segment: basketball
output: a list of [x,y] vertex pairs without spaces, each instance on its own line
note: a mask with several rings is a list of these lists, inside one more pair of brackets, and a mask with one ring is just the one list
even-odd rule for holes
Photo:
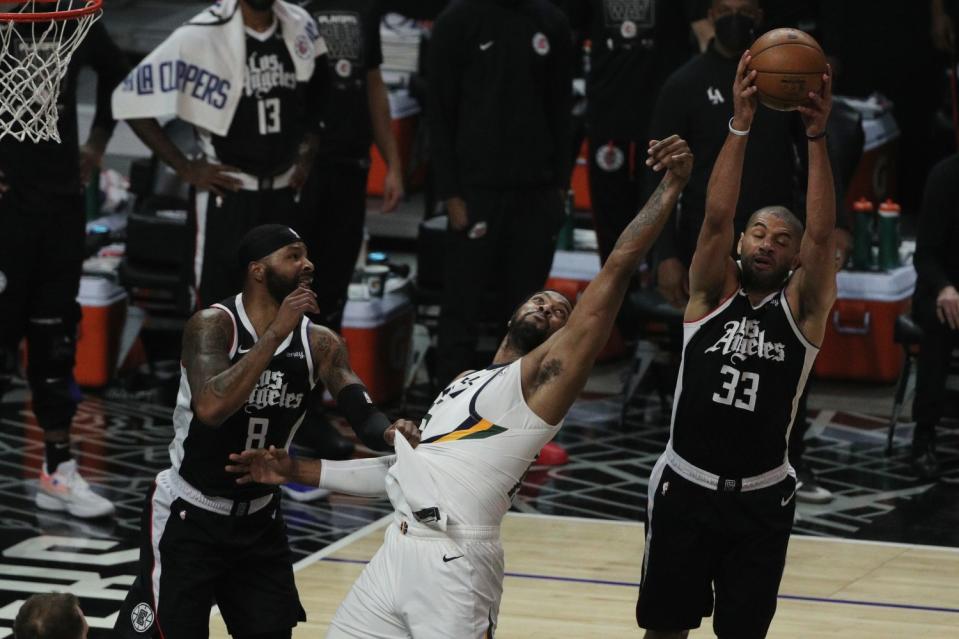
[[827,69],[826,58],[818,42],[810,35],[797,29],[781,28],[767,32],[757,39],[750,48],[752,59],[748,68],[758,71],[755,83],[760,101],[770,108],[783,111],[794,110],[807,101],[809,91],[818,92],[822,85],[822,75]]

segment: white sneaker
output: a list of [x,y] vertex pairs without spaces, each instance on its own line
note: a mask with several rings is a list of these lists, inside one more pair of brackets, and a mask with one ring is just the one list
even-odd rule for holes
[[54,473],[49,475],[46,463],[43,465],[35,501],[39,508],[56,511],[66,511],[78,518],[95,518],[113,514],[115,509],[113,504],[103,497],[93,492],[86,480],[79,474],[75,460],[71,459],[58,465]]

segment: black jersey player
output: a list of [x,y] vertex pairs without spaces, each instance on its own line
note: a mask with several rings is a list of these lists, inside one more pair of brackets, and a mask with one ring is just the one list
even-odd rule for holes
[[808,140],[809,164],[806,229],[790,211],[776,206],[754,212],[739,240],[740,264],[729,256],[748,134],[757,106],[755,71],[748,71],[749,51],[741,58],[734,84],[735,109],[729,134],[714,167],[708,187],[705,218],[690,269],[690,301],[685,312],[683,361],[678,378],[669,444],[655,466],[649,482],[646,521],[646,545],[636,618],[649,639],[682,638],[715,608],[714,629],[720,639],[763,638],[773,617],[795,508],[795,476],[786,458],[788,436],[805,383],[824,335],[827,316],[836,295],[836,256],[833,238],[836,203],[824,131],[831,104],[830,76],[825,74],[822,93],[812,94],[800,111]]
[[217,602],[231,636],[267,639],[290,637],[290,629],[305,618],[294,584],[288,545],[276,487],[259,484],[238,485],[225,469],[230,453],[259,448],[285,448],[303,419],[310,391],[321,381],[334,396],[358,435],[372,446],[376,439],[391,444],[397,428],[415,443],[419,432],[409,421],[391,425],[369,402],[367,391],[351,369],[343,340],[330,330],[313,324],[303,314],[316,312],[315,295],[309,287],[314,272],[303,243],[293,230],[280,225],[263,225],[250,231],[240,244],[240,262],[246,265],[246,278],[242,292],[192,316],[184,333],[181,385],[174,414],[175,435],[169,449],[172,466],[159,474],[148,496],[142,517],[140,569],[117,620],[116,628],[123,637],[206,637],[212,603]]

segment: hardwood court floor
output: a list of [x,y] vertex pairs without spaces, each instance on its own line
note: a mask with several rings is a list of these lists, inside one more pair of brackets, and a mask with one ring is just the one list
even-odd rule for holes
[[[793,536],[777,612],[768,637],[775,639],[841,638],[846,639],[941,639],[959,636],[959,553],[956,549]],[[641,637],[633,617],[643,545],[642,526],[629,523],[510,513],[502,524],[507,574],[497,637],[535,639]],[[310,622],[296,627],[294,639],[316,639],[324,635],[327,623],[366,562],[381,544],[386,518],[363,529],[298,564],[297,583]],[[689,636],[696,639],[714,637],[709,619]],[[217,639],[227,637],[220,618],[214,619],[212,636]]]

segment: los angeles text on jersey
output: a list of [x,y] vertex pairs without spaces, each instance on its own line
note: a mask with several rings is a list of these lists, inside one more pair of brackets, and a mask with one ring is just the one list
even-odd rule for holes
[[152,94],[158,91],[164,93],[175,91],[204,102],[217,109],[223,109],[231,86],[230,81],[196,65],[177,60],[143,65],[136,68],[123,81],[123,90],[129,92],[135,91],[140,95]]
[[277,407],[295,409],[299,407],[303,401],[304,393],[288,393],[287,384],[284,380],[284,373],[280,371],[272,371],[267,368],[261,375],[254,390],[250,394],[245,410],[248,414],[254,410],[261,410],[268,407]]
[[248,57],[245,75],[244,89],[247,96],[254,96],[261,97],[271,92],[274,88],[295,89],[297,84],[296,75],[292,69],[286,69],[279,56],[275,54],[261,55],[252,51]]
[[714,345],[706,349],[706,353],[715,352],[721,349],[723,355],[731,354],[731,362],[744,361],[749,357],[754,357],[782,363],[785,359],[785,347],[783,343],[765,341],[765,331],[759,329],[760,321],[744,318],[740,320],[730,320],[724,325],[725,333]]

